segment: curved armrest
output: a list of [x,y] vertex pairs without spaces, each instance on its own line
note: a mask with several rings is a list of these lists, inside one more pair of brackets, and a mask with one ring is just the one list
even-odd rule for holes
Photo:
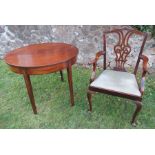
[[90,84],[93,80],[94,82],[94,80],[96,76],[96,70],[97,62],[100,57],[100,56],[105,55],[105,52],[101,51],[100,51],[96,53],[96,55],[95,59],[90,62],[89,64],[93,64],[93,70],[90,80]]
[[140,90],[142,94],[144,93],[145,83],[145,78],[147,71],[148,73],[148,69],[147,65],[149,60],[147,56],[143,55],[139,57],[141,58],[139,59],[143,60],[143,67],[142,74],[141,83]]

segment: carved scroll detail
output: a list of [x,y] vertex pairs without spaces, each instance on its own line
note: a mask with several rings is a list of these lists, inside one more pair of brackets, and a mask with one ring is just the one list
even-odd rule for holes
[[114,46],[114,51],[116,55],[116,60],[115,58],[116,63],[116,67],[113,69],[118,70],[125,71],[125,67],[124,66],[127,60],[127,58],[131,51],[131,48],[129,44],[128,43],[129,39],[133,32],[131,31],[129,31],[125,34],[123,34],[123,33],[121,30],[119,31],[114,32],[117,33],[119,36],[119,40],[117,44],[117,45]]

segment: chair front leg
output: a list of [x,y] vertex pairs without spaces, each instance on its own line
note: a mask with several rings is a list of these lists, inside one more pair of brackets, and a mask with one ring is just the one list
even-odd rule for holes
[[136,117],[142,108],[142,102],[138,101],[135,101],[136,105],[136,109],[134,113],[133,114],[132,118],[131,123],[133,126],[136,126]]
[[[96,56],[94,60],[92,60],[92,62],[88,63],[93,65],[93,71],[91,75],[90,82],[91,83],[95,80],[96,76],[96,72],[97,62],[100,57],[100,56],[104,55],[105,57],[105,52],[101,51],[100,51],[96,53]],[[94,92],[89,90],[89,89],[88,87],[87,95],[89,106],[89,111],[92,111],[92,94],[94,94]]]

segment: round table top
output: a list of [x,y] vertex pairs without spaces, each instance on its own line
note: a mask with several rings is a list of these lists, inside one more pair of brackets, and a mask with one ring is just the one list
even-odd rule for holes
[[4,59],[7,64],[12,66],[19,67],[40,67],[49,66],[61,63],[66,62],[76,57],[78,53],[78,49],[74,46],[69,44],[63,43],[42,43],[38,44],[35,44],[31,45],[16,49],[6,54],[6,55]]

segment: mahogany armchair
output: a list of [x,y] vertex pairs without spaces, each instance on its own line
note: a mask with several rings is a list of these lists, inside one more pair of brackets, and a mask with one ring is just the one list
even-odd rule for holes
[[[103,51],[101,51],[97,52],[95,59],[90,63],[93,65],[93,71],[90,79],[90,83],[88,88],[87,95],[89,106],[89,110],[92,111],[92,95],[95,92],[103,93],[111,95],[125,98],[129,99],[134,100],[136,105],[136,109],[133,114],[131,121],[131,125],[136,125],[136,117],[142,107],[142,97],[144,92],[144,88],[145,78],[147,71],[147,66],[148,60],[147,56],[143,55],[142,55],[145,43],[147,38],[147,34],[134,29],[129,29],[125,28],[123,29],[117,29],[107,32],[106,31],[103,35]],[[136,64],[133,73],[130,73],[126,71],[125,63],[127,62],[127,59],[132,50],[130,45],[129,42],[129,38],[133,35],[137,35],[142,37],[142,42],[138,55]],[[107,45],[106,38],[108,34],[113,34],[118,35],[118,41],[114,46],[113,50],[115,57],[115,67],[109,70],[106,65],[107,58],[106,53],[106,47]],[[103,57],[103,71],[96,79],[96,71],[97,63],[99,59],[102,55]],[[141,82],[142,83],[138,84],[136,76],[139,64],[142,59],[143,62]]]

